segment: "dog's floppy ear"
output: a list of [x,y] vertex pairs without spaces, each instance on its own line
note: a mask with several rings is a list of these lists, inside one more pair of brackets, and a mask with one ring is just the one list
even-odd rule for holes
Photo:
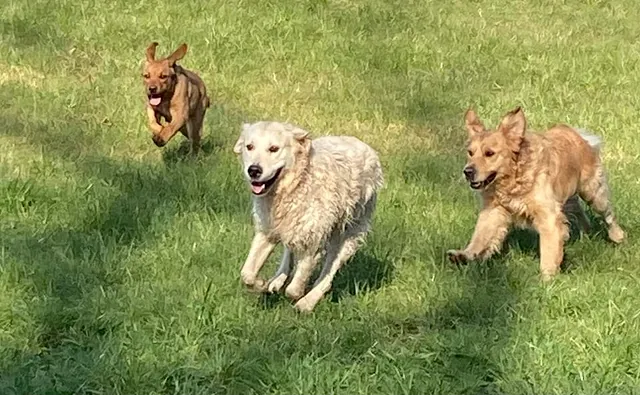
[[301,142],[305,140],[309,137],[309,132],[303,129],[297,127],[292,130],[292,134],[295,140]]
[[486,128],[473,109],[469,108],[465,114],[465,125],[469,134],[469,137],[473,137],[478,134],[486,132]]
[[311,149],[311,141],[309,132],[295,125],[290,124],[286,123],[285,126],[287,131],[291,134],[294,152],[294,156],[298,157],[301,155],[308,155]]
[[159,45],[157,42],[153,42],[147,47],[146,52],[146,60],[150,62],[155,60],[156,47]]
[[285,124],[286,128],[286,130],[290,132],[295,140],[299,142],[304,142],[309,136],[309,132],[297,126],[290,124],[286,123],[288,124]]
[[244,135],[241,135],[236,142],[233,148],[233,152],[236,154],[240,154],[242,152],[242,148],[244,144]]
[[184,43],[178,47],[172,54],[167,57],[167,59],[171,65],[175,64],[176,62],[180,60],[184,57],[186,53],[188,48],[186,43]]
[[524,113],[521,107],[519,106],[504,116],[497,130],[504,135],[509,142],[509,145],[513,152],[518,152],[526,130],[526,121]]
[[249,123],[243,123],[242,127],[242,131],[240,136],[236,142],[234,146],[233,150],[235,154],[240,154],[245,141],[244,136],[245,131],[251,126]]

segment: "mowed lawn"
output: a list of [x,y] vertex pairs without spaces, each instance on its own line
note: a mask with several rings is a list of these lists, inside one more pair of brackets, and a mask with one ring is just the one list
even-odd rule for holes
[[[634,0],[600,0],[304,1],[3,0],[0,11],[0,394],[526,394],[640,394],[640,90],[640,9]],[[386,178],[369,242],[340,274],[331,293],[310,316],[297,314],[285,298],[262,298],[243,289],[238,276],[252,237],[249,194],[231,149],[242,123],[264,119],[295,122],[317,135],[353,134],[379,150]],[[505,253],[488,262],[457,268],[445,261],[446,249],[463,247],[471,236],[477,211],[476,199],[460,175],[465,159],[463,113],[472,104],[491,127],[510,109],[522,105],[533,129],[542,129],[560,121],[588,128],[606,139],[604,158],[611,181],[615,208],[630,239],[620,247],[609,244],[598,221],[591,235],[575,235],[567,247],[565,271],[548,285],[540,284],[536,234],[520,231],[508,240]],[[195,161],[184,159],[184,140],[180,135],[162,150],[153,146],[146,124],[141,66],[147,44],[159,40],[158,54],[167,54],[184,41],[191,47],[181,65],[201,73],[214,100],[205,122],[205,152]],[[263,276],[270,276],[280,256],[274,254]]]

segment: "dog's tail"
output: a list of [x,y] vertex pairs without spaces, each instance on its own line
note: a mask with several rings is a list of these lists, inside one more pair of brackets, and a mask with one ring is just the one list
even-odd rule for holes
[[599,137],[593,134],[587,130],[585,129],[576,129],[580,135],[594,150],[598,152],[602,149],[603,145],[603,140]]

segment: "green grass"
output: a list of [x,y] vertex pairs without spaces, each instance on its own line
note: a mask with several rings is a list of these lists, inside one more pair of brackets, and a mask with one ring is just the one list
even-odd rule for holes
[[[634,0],[348,1],[137,1],[3,0],[0,11],[0,394],[450,394],[640,394],[640,285],[638,115],[640,104],[640,10]],[[261,299],[240,286],[239,274],[252,234],[249,197],[231,148],[242,122],[263,119],[293,121],[317,134],[355,134],[379,150],[387,177],[369,242],[337,278],[333,292],[311,315],[299,316],[285,299]],[[541,129],[559,121],[586,127],[606,138],[605,158],[621,223],[628,233],[628,243],[617,248],[606,242],[602,231],[575,238],[567,247],[567,270],[548,286],[539,283],[536,237],[521,232],[510,239],[508,252],[488,262],[459,269],[445,262],[444,250],[464,246],[471,234],[477,209],[473,195],[460,178],[464,160],[462,115],[472,103],[489,125],[514,106],[523,104],[532,128]],[[206,151],[197,161],[181,161],[181,137],[160,150],[152,144],[146,122],[140,67],[147,44],[158,39],[162,55],[186,41],[191,47],[182,65],[201,73],[215,101],[205,121]],[[277,255],[265,270],[273,271]]]

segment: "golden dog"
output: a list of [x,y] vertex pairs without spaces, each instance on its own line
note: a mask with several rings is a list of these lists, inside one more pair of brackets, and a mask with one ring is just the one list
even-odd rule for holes
[[[206,111],[210,104],[204,83],[199,76],[175,63],[182,59],[187,51],[187,45],[183,44],[174,52],[167,57],[159,60],[154,59],[158,42],[152,42],[146,50],[146,60],[143,75],[146,91],[148,97],[147,110],[149,125],[153,133],[153,142],[160,147],[164,146],[179,131],[191,141],[191,153],[196,153],[199,149],[203,122]],[[162,117],[166,122],[165,126],[161,124]]]
[[571,211],[576,212],[583,223],[589,223],[579,204],[578,196],[591,206],[594,211],[602,215],[607,226],[609,239],[615,243],[621,243],[626,235],[616,221],[610,199],[608,186],[600,154],[600,138],[564,125],[556,125],[543,134],[525,133],[526,121],[523,111],[519,107],[504,116],[497,130],[488,131],[472,109],[465,114],[465,121],[469,136],[468,148],[468,160],[463,172],[472,189],[480,190],[482,207],[470,244],[463,250],[449,250],[448,255],[450,260],[457,263],[478,258],[485,259],[499,251],[511,224],[533,227],[540,234],[540,267],[542,279],[549,280],[557,273],[562,262],[564,243],[569,237],[566,213]]

